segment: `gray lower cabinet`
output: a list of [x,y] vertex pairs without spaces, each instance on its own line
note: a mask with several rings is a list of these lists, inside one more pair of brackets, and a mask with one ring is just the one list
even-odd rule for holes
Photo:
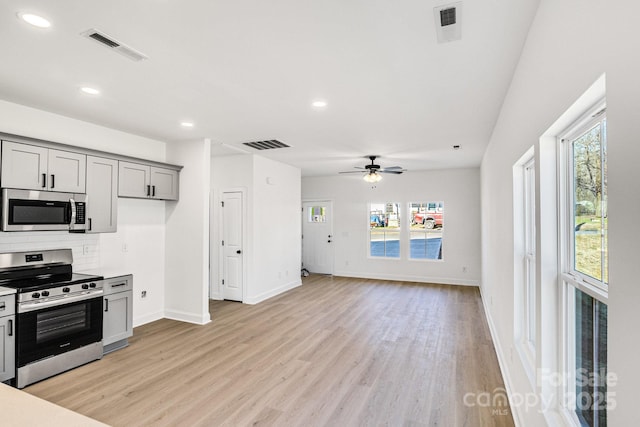
[[15,377],[15,297],[12,293],[11,295],[0,296],[0,383],[9,380]]
[[132,317],[133,295],[132,289],[133,281],[132,275],[121,276],[106,278],[103,282],[104,297],[103,298],[103,338],[104,354],[120,349],[128,345],[128,338],[133,335]]

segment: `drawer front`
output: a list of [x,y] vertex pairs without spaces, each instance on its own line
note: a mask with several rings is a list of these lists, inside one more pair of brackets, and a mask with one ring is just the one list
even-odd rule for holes
[[15,294],[0,296],[0,317],[2,317],[15,314]]
[[103,281],[103,290],[105,295],[109,295],[115,293],[127,291],[131,291],[133,286],[133,275],[124,275],[122,276],[108,278]]

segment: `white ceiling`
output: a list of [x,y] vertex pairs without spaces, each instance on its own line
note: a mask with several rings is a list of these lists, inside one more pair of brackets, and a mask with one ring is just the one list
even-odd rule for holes
[[[302,168],[303,175],[329,175],[367,163],[363,156],[377,154],[383,167],[399,165],[411,170],[479,166],[539,0],[466,0],[462,2],[462,40],[437,44],[433,8],[451,2],[427,0],[118,0],[12,1],[0,1],[0,98],[170,143],[210,137],[216,154],[236,153],[242,142],[276,138],[292,147],[259,154]],[[150,59],[136,63],[79,34],[91,28],[98,29],[147,55]],[[37,29],[18,19],[17,12],[40,13],[53,23],[50,29]],[[83,85],[97,86],[103,93],[96,97],[78,92]],[[329,106],[321,110],[311,107],[312,100],[325,99]],[[194,121],[192,130],[180,127],[181,120]]]

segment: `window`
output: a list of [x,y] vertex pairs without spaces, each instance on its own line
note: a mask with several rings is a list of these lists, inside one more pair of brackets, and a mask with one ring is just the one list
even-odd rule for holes
[[310,222],[322,223],[326,222],[326,207],[322,206],[308,206],[307,221]]
[[371,203],[369,207],[369,249],[371,257],[400,258],[400,226],[399,203]]
[[563,195],[564,216],[562,247],[562,268],[564,339],[564,364],[568,380],[565,388],[564,407],[576,425],[603,427],[607,424],[607,321],[608,265],[607,234],[608,226],[607,203],[607,166],[606,119],[604,106],[600,106],[587,116],[585,120],[568,130],[562,140],[565,170],[565,182]]
[[532,157],[524,166],[524,228],[525,254],[524,291],[524,337],[527,344],[533,352],[535,351],[536,333],[536,277],[535,273],[536,269],[536,241],[535,218],[535,161]]
[[442,239],[444,224],[443,218],[444,214],[443,202],[415,202],[409,204],[410,230],[409,259],[442,259]]
[[514,211],[514,337],[517,349],[526,372],[533,386],[535,386],[536,376],[537,308],[536,257],[536,168],[533,146],[516,163],[513,168]]

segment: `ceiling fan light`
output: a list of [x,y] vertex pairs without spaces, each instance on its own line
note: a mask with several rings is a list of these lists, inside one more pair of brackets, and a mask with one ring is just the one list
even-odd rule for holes
[[382,178],[383,177],[379,174],[375,172],[370,172],[372,173],[365,174],[363,177],[364,180],[369,183],[374,183],[379,182]]

